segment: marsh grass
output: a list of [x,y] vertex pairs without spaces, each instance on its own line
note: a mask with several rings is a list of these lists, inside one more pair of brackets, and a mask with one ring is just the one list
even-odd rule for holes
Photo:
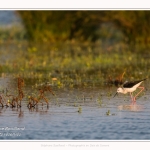
[[17,76],[18,74],[22,76],[26,79],[36,79],[37,84],[41,82],[47,81],[58,88],[62,88],[67,87],[72,88],[77,86],[81,86],[85,87],[90,86],[101,86],[108,83],[108,78],[111,76],[112,81],[120,75],[126,70],[126,72],[123,76],[123,80],[141,79],[142,78],[148,77],[150,71],[149,68],[150,61],[149,57],[146,53],[141,56],[141,53],[133,53],[123,46],[115,45],[110,52],[99,45],[94,46],[92,45],[77,45],[63,44],[58,46],[48,45],[27,47],[27,45],[23,46],[24,45],[12,47],[7,48],[1,47],[0,52],[0,69],[1,77],[6,76]]
[[67,106],[72,106],[76,107],[84,105],[88,102],[90,104],[94,101],[96,101],[96,104],[100,107],[104,106],[103,101],[103,96],[101,96],[101,92],[95,99],[95,93],[92,93],[92,95],[85,95],[84,92],[80,92],[80,90],[96,88],[102,89],[106,91],[104,96],[107,100],[111,100],[113,93],[111,86],[117,86],[114,81],[117,81],[118,83],[122,83],[127,80],[135,80],[145,78],[149,76],[150,72],[149,65],[150,67],[150,61],[149,56],[147,52],[141,53],[139,49],[138,53],[134,53],[130,51],[128,46],[121,43],[112,46],[110,51],[107,47],[103,47],[99,42],[94,45],[86,43],[80,44],[67,43],[61,43],[50,45],[51,44],[40,45],[38,42],[36,45],[28,46],[27,43],[16,43],[11,46],[4,44],[0,47],[0,74],[1,78],[16,78],[20,76],[24,79],[25,85],[27,89],[30,89],[30,95],[26,94],[26,97],[29,108],[34,107],[41,101],[46,103],[48,107],[49,103],[49,96],[47,100],[47,95],[44,94],[45,91],[41,89],[38,89],[40,85],[47,83],[51,86],[54,91],[57,91],[52,101],[56,106],[61,106],[62,101],[57,95],[59,95],[59,91],[66,89],[67,93],[70,94],[76,89],[77,91],[71,97],[67,96],[64,102]]

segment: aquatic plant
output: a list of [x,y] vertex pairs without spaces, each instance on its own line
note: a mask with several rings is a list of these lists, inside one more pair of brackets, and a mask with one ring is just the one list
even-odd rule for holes
[[[17,88],[18,94],[17,96],[12,94],[8,94],[8,90],[9,91],[6,87],[6,95],[2,94],[0,96],[0,103],[2,106],[2,107],[6,106],[7,107],[21,107],[21,102],[24,96],[24,93],[22,88],[24,87],[24,81],[22,77],[21,79],[20,75],[17,79]],[[6,97],[10,98],[6,101]]]
[[38,89],[39,93],[38,97],[29,96],[28,98],[29,100],[27,107],[30,108],[37,106],[38,103],[42,103],[43,106],[43,101],[42,101],[43,99],[46,103],[48,108],[49,104],[47,97],[46,99],[45,92],[48,91],[51,93],[53,94],[51,95],[55,95],[52,90],[50,86],[51,85],[44,85],[44,86]]
[[110,112],[110,111],[109,109],[106,113],[107,116],[111,115]]
[[78,113],[81,113],[82,111],[82,107],[80,105],[78,108]]
[[109,74],[108,82],[107,83],[111,85],[113,85],[113,84],[117,87],[122,84],[123,84],[123,79],[125,72],[125,70],[123,73],[118,76],[114,79],[112,79],[112,78]]
[[3,94],[0,94],[0,101],[1,107],[7,106],[7,104],[5,98]]

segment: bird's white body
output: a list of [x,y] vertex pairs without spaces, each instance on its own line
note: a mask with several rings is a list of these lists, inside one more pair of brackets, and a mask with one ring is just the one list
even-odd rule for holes
[[[117,89],[117,93],[115,94],[114,98],[117,94],[118,93],[120,93],[125,94],[130,93],[130,95],[133,103],[134,102],[136,101],[136,97],[144,90],[144,87],[140,87],[140,84],[145,80],[147,79],[144,79],[142,80],[131,82],[126,82],[122,85],[124,86]],[[138,88],[142,89],[141,90],[139,93],[134,96],[133,97],[132,92],[133,92]]]
[[140,84],[144,81],[142,81],[132,87],[130,88],[119,88],[117,89],[117,93],[121,93],[126,94],[129,92],[131,93],[135,91],[137,88],[138,86],[139,88]]

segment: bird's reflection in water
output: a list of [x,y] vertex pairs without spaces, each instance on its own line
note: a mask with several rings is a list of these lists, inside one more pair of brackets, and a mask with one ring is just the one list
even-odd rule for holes
[[131,105],[122,105],[118,106],[119,111],[120,110],[124,110],[135,111],[142,111],[143,110],[143,106],[141,105],[133,104],[129,104]]

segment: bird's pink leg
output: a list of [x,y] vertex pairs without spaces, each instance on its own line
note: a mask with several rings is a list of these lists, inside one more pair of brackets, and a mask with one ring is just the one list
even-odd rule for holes
[[133,96],[131,92],[130,93],[131,99],[133,102]]
[[137,87],[142,89],[141,90],[141,91],[134,96],[134,101],[136,101],[136,97],[144,90],[144,87]]
[[136,102],[134,97],[133,96],[131,92],[130,94],[132,102],[131,105],[132,103],[132,105]]

